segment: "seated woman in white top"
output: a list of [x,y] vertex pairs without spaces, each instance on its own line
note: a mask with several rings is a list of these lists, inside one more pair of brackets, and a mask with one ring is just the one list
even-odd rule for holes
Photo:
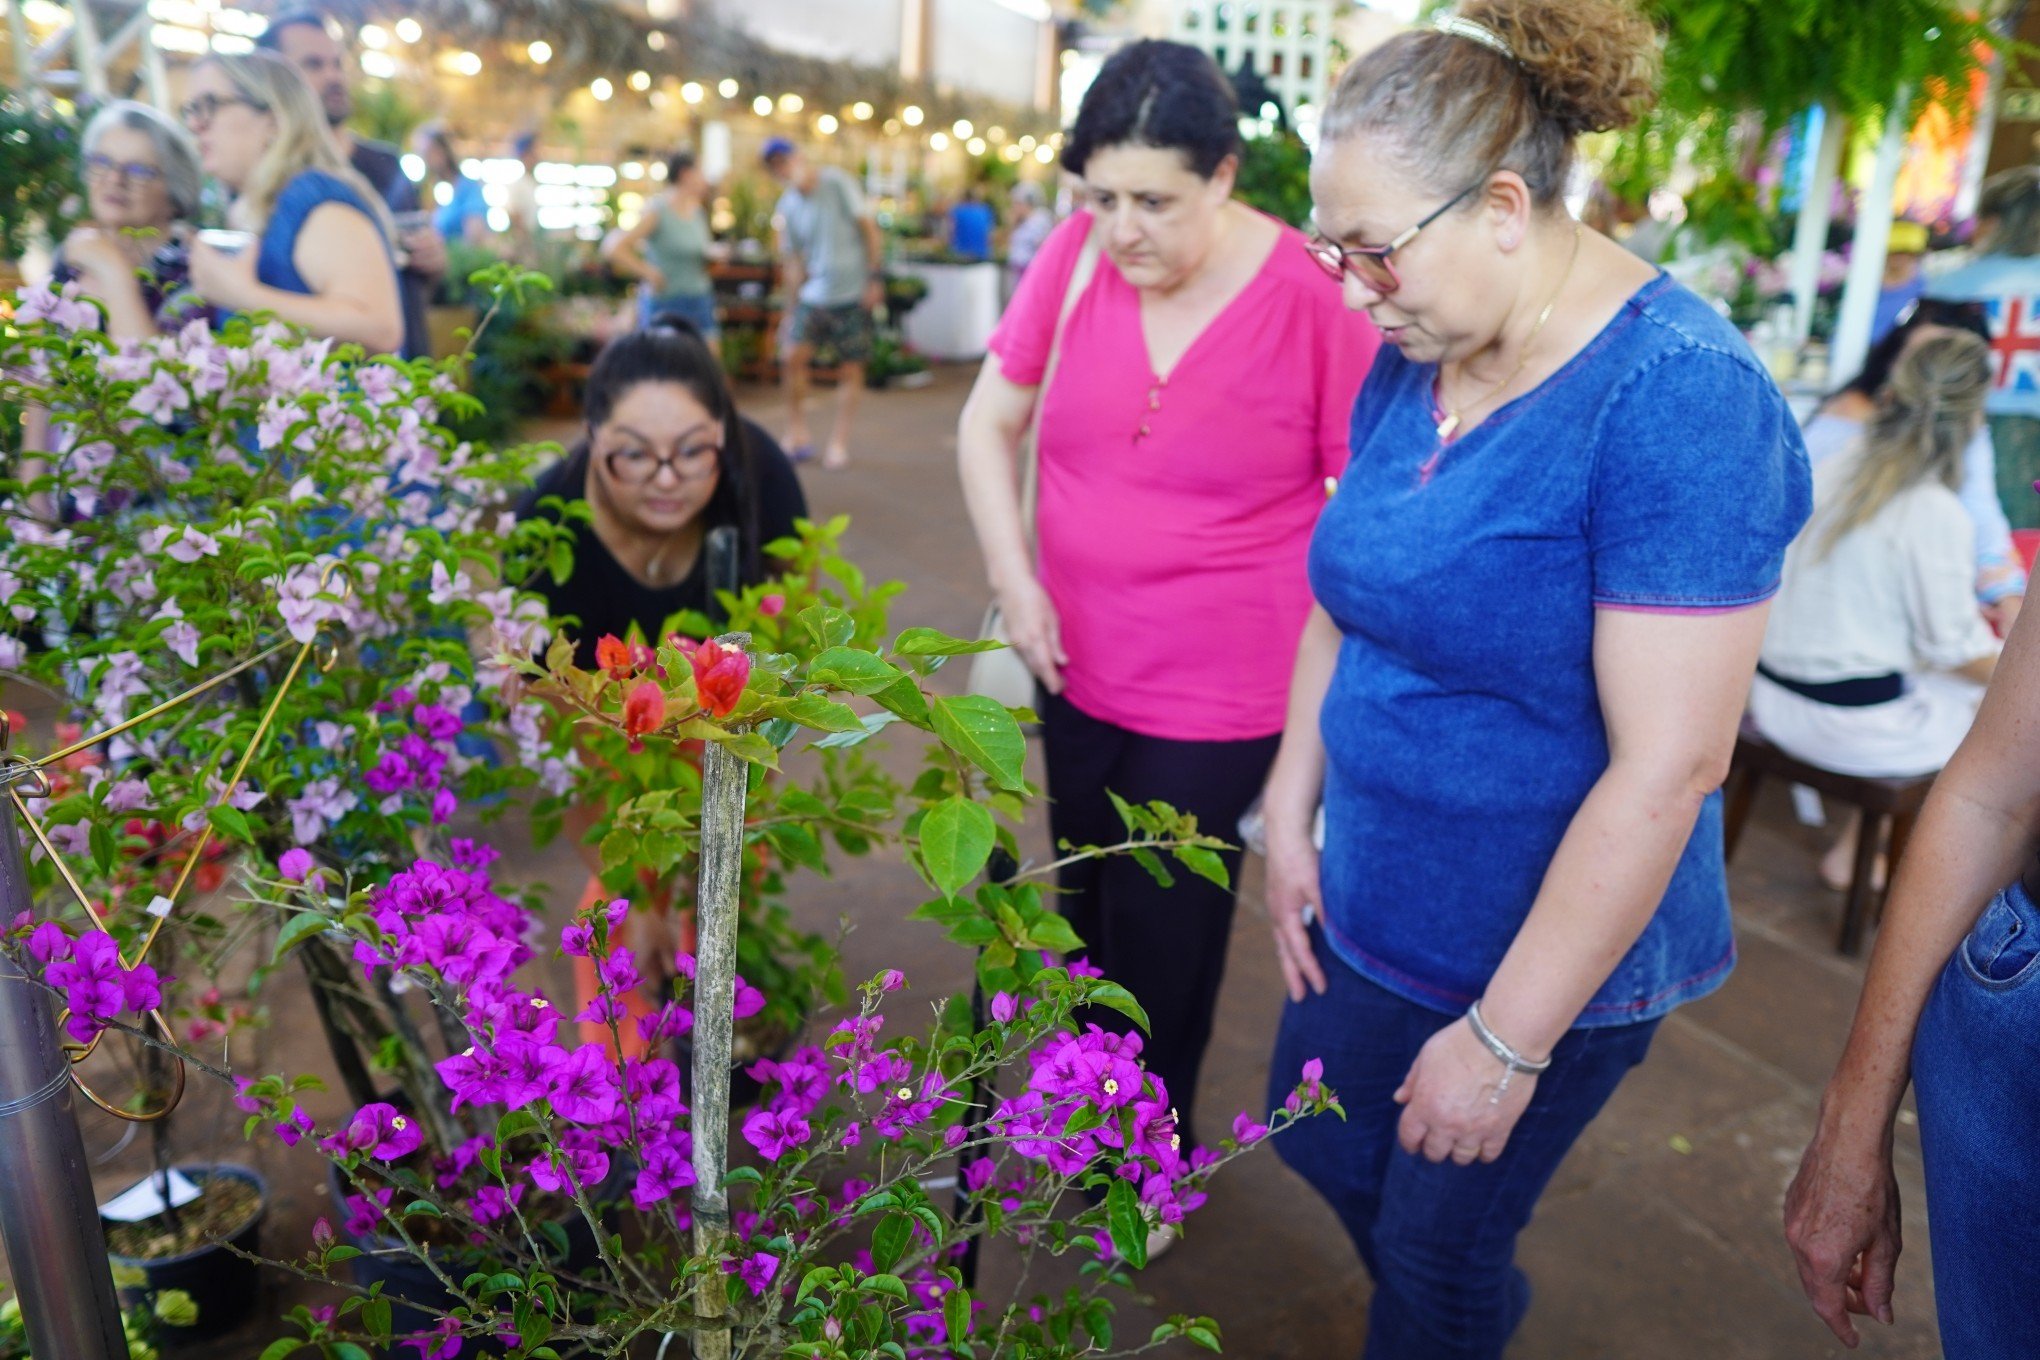
[[[1938,772],[1970,727],[2001,645],[1977,609],[1975,530],[1956,490],[1962,481],[1964,449],[1977,430],[1990,377],[1987,345],[1972,334],[1941,330],[1907,347],[1895,366],[1857,443],[1814,469],[1814,514],[1786,556],[1781,587],[1773,603],[1749,710],[1760,731],[1779,748],[1807,762],[1850,775],[1896,777]],[[1852,826],[1823,862],[1823,876],[1831,885],[1846,883],[1854,838]]]
[[[1902,314],[1896,326],[1869,351],[1860,374],[1821,404],[1802,430],[1810,462],[1816,467],[1835,454],[1854,447],[1877,410],[1877,402],[1900,355],[1929,335],[1966,331],[1988,341],[1990,336],[1982,303],[1921,298]],[[2026,576],[1998,490],[1995,454],[1988,425],[1980,423],[1963,451],[1963,477],[1956,489],[1975,529],[1976,571],[1975,592],[1985,616],[2000,636],[2008,635],[2026,593]]]

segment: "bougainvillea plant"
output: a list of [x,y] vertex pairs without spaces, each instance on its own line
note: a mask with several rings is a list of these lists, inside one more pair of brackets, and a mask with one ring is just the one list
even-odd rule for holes
[[[647,959],[626,942],[638,904],[619,896],[546,932],[491,880],[492,851],[464,844],[445,860],[422,860],[347,899],[306,894],[300,916],[348,937],[362,967],[395,970],[445,1014],[453,1038],[434,1068],[469,1136],[439,1145],[404,1106],[370,1102],[337,1129],[318,1130],[301,1105],[303,1080],[274,1075],[242,1086],[249,1129],[314,1140],[347,1179],[345,1232],[322,1225],[298,1271],[332,1280],[365,1249],[404,1252],[427,1264],[440,1288],[412,1342],[427,1356],[479,1340],[509,1356],[624,1355],[646,1340],[698,1331],[704,1278],[727,1300],[732,1355],[808,1357],[984,1353],[1031,1357],[1113,1354],[1109,1291],[1145,1263],[1148,1233],[1195,1210],[1216,1168],[1298,1118],[1337,1107],[1313,1063],[1284,1107],[1235,1121],[1233,1138],[1206,1150],[1183,1145],[1165,1087],[1141,1065],[1141,1037],[1090,1022],[1103,1009],[1141,1018],[1128,992],[1061,950],[1080,946],[1043,894],[1044,865],[978,881],[1027,801],[1018,713],[981,698],[933,693],[921,684],[943,659],[979,645],[916,628],[877,648],[852,645],[842,613],[816,604],[752,647],[672,636],[655,646],[604,645],[596,672],[577,671],[561,643],[532,677],[583,725],[608,725],[626,741],[719,743],[749,761],[753,790],[824,742],[870,737],[886,714],[927,737],[927,774],[885,815],[858,818],[859,835],[897,845],[937,893],[918,913],[979,954],[989,1017],[980,1023],[963,997],[945,998],[917,1022],[901,972],[885,970],[817,1040],[751,1066],[763,1094],[731,1115],[744,1156],[724,1180],[733,1198],[732,1231],[704,1252],[689,1234],[695,1127],[685,1073],[670,1054],[696,1025],[693,955]],[[1075,1255],[1083,1282],[1060,1293],[996,1300],[974,1297],[958,1266],[971,1241],[1008,1238],[1025,1254]],[[1124,846],[1063,846],[1065,855],[1131,854],[1216,873],[1215,842],[1170,808],[1128,808]],[[299,1330],[272,1354],[391,1339],[391,1302],[372,1291],[293,1317]],[[592,962],[598,987],[583,1004],[548,994],[531,976],[550,950]],[[618,815],[664,825],[676,861],[699,832],[685,798],[647,794]],[[1178,1336],[1217,1349],[1212,1319],[1172,1318],[1146,1344]],[[655,967],[674,976],[651,1009],[626,1009]],[[780,832],[782,809],[746,822],[745,839],[768,842]],[[926,1187],[946,1170],[963,1188],[955,1199]],[[575,1042],[575,1023],[598,1025],[611,1042]],[[763,1004],[754,986],[738,984],[737,1014]],[[569,1225],[585,1227],[579,1256],[567,1245]],[[810,832],[834,818],[826,806],[810,815]]]
[[[116,346],[99,328],[99,311],[72,289],[25,289],[0,335],[0,400],[49,413],[47,448],[7,448],[0,474],[0,669],[48,693],[63,712],[60,741],[118,726],[223,675],[227,680],[57,766],[49,795],[28,808],[103,919],[106,933],[41,944],[65,975],[74,1037],[162,992],[166,1012],[184,1042],[205,1044],[253,1018],[223,1001],[215,978],[249,923],[206,895],[234,864],[276,881],[292,857],[347,867],[324,880],[344,892],[347,874],[375,875],[409,860],[415,835],[528,786],[567,788],[574,770],[541,701],[512,702],[487,656],[544,645],[545,608],[518,585],[568,546],[554,523],[515,521],[503,508],[548,451],[486,449],[456,441],[443,422],[461,409],[460,361],[398,363],[305,337],[259,317],[189,324],[173,336]],[[320,988],[348,1082],[364,1099],[379,1087],[368,1065],[393,1030],[362,1006],[339,1006]],[[56,863],[36,844],[31,868],[39,893],[61,900]],[[315,974],[336,972],[333,958],[306,950]],[[130,965],[151,929],[159,936],[142,966]],[[206,853],[187,880],[183,869],[203,836]],[[496,286],[523,286],[506,268]]]

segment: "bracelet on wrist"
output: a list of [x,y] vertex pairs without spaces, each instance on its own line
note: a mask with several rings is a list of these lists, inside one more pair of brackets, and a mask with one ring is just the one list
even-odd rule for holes
[[1502,1078],[1490,1099],[1490,1104],[1498,1104],[1507,1090],[1514,1075],[1518,1072],[1537,1076],[1550,1068],[1552,1059],[1549,1055],[1541,1059],[1528,1058],[1506,1042],[1486,1024],[1477,1000],[1470,1005],[1466,1017],[1469,1027],[1482,1044],[1504,1067]]

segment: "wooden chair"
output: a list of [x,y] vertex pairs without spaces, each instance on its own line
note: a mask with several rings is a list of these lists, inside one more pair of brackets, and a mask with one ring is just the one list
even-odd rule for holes
[[1746,719],[1739,733],[1728,780],[1725,785],[1724,840],[1725,855],[1732,858],[1764,777],[1773,776],[1815,789],[1824,796],[1860,810],[1862,822],[1836,948],[1849,957],[1859,953],[1866,926],[1881,914],[1885,889],[1874,884],[1876,858],[1889,824],[1887,883],[1894,874],[1935,774],[1904,778],[1868,778],[1837,773],[1793,758],[1772,745]]

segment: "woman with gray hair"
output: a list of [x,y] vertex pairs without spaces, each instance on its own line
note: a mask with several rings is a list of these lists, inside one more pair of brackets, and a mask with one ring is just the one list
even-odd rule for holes
[[80,291],[105,307],[107,333],[116,340],[139,340],[173,328],[199,312],[202,306],[187,288],[188,259],[176,229],[196,216],[201,180],[196,147],[180,125],[148,105],[124,100],[107,104],[89,122],[82,137],[83,175],[88,197],[88,220],[70,233],[59,249],[53,281],[60,285],[76,281]]

